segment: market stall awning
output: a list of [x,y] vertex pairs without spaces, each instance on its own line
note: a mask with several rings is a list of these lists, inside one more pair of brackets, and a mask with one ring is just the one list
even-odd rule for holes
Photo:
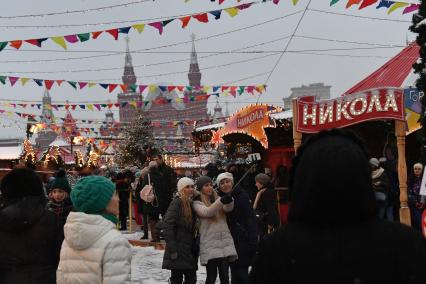
[[225,124],[223,121],[222,123],[218,123],[209,125],[196,128],[195,131],[201,131],[211,129],[223,128],[225,125]]
[[0,160],[12,160],[19,159],[23,151],[23,146],[21,145],[17,146],[4,146],[0,147]]
[[347,95],[361,92],[369,89],[373,89],[387,87],[403,87],[404,83],[406,79],[412,72],[412,65],[416,62],[419,57],[419,46],[414,42],[406,47],[398,54],[386,63],[363,80],[358,83],[343,94],[343,95]]
[[272,113],[271,112],[270,117],[275,120],[285,119],[289,119],[293,117],[293,113],[292,110],[288,110],[284,111],[276,113]]

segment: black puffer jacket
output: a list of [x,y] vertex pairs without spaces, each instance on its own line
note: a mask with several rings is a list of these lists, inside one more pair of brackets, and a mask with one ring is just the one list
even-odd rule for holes
[[365,284],[374,283],[387,283],[422,284],[426,283],[426,241],[421,235],[405,225],[381,220],[373,220],[354,225],[326,227],[318,227],[296,223],[291,223],[266,237],[260,245],[259,252],[250,276],[250,283],[266,283],[270,284],[279,283],[335,283],[346,284],[361,283]]
[[251,266],[256,250],[258,234],[255,214],[248,196],[242,188],[237,186],[232,192],[232,196],[234,200],[234,210],[227,214],[228,223],[238,256],[238,260],[232,264],[234,265],[244,267]]
[[265,191],[261,194],[256,210],[256,212],[260,218],[258,218],[258,222],[260,234],[262,236],[266,234],[268,225],[277,228],[279,225],[279,217],[277,201],[276,194],[274,189],[271,183],[267,187]]
[[0,283],[5,284],[52,284],[56,283],[56,271],[59,260],[60,247],[63,239],[60,226],[54,213],[49,211],[45,207],[45,201],[43,197],[27,197],[22,199],[11,201],[0,205]]
[[[193,222],[189,226],[185,221],[182,210],[182,201],[179,197],[175,197],[171,202],[164,219],[163,224],[163,233],[166,243],[166,247],[163,260],[162,268],[172,270],[170,269],[197,270],[198,255],[194,255],[195,243],[195,224],[196,218],[195,212],[193,212]],[[177,253],[177,258],[172,260],[171,256],[172,253]]]

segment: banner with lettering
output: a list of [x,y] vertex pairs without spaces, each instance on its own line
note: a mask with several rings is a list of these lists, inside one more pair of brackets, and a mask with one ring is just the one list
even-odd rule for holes
[[222,137],[229,134],[236,133],[243,133],[248,135],[260,142],[263,147],[268,148],[268,140],[264,128],[269,127],[275,127],[275,121],[269,117],[269,112],[282,111],[279,107],[263,104],[254,104],[243,108],[230,117],[228,121],[226,122],[225,127],[213,133],[212,143],[217,144],[223,142]]
[[406,133],[407,135],[421,128],[421,125],[419,121],[422,109],[421,100],[424,94],[416,88],[408,88],[404,90],[404,99],[405,115],[407,128]]
[[379,89],[368,90],[361,93],[346,96],[331,100],[323,101],[316,101],[314,96],[302,97],[297,99],[297,113],[296,130],[305,133],[315,133],[325,129],[337,128],[341,128],[366,121],[382,119],[404,120],[404,111],[403,90],[398,88],[381,88]]

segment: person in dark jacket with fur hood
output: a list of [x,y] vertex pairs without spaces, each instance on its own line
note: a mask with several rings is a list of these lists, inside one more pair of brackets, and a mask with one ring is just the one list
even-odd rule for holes
[[289,186],[291,202],[288,219],[289,223],[266,237],[259,246],[259,251],[250,275],[250,283],[342,283],[389,283],[420,284],[426,283],[426,240],[417,232],[405,225],[380,219],[376,215],[377,207],[373,190],[369,157],[362,142],[353,133],[340,130],[322,131],[311,137],[299,148],[291,170]]
[[0,200],[0,284],[56,284],[56,271],[59,260],[59,256],[62,239],[62,233],[55,214],[46,209],[46,200],[41,179],[33,170],[25,168],[13,169],[3,179],[0,188],[1,193]]
[[171,270],[170,284],[195,284],[197,281],[196,274],[198,258],[198,249],[195,236],[196,234],[196,214],[192,207],[192,199],[194,195],[194,180],[183,176],[177,183],[178,192],[177,196],[173,199],[165,215],[163,223],[163,232],[166,243],[166,247],[161,268]]
[[277,200],[275,191],[271,182],[271,178],[265,174],[261,173],[255,176],[255,183],[258,190],[255,200],[253,204],[253,208],[255,211],[257,220],[258,228],[260,239],[265,235],[279,227],[279,217]]
[[244,284],[248,283],[248,270],[252,263],[256,250],[258,237],[256,219],[252,205],[248,196],[244,189],[238,186],[234,187],[234,182],[233,175],[228,172],[219,174],[217,181],[219,188],[219,196],[230,195],[234,200],[234,207],[232,211],[227,214],[227,219],[231,234],[233,238],[236,250],[238,255],[238,259],[230,264],[231,270],[231,282],[234,284]]
[[72,210],[72,204],[71,200],[69,196],[71,191],[71,188],[67,179],[65,170],[61,169],[57,173],[54,179],[51,184],[49,195],[49,200],[47,204],[47,209],[55,213],[61,226],[64,225],[69,214]]

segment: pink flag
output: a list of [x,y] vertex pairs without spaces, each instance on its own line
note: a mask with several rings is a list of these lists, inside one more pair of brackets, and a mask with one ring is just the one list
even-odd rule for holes
[[65,40],[70,43],[75,43],[79,41],[77,35],[73,34],[75,35],[70,35],[64,36]]
[[11,84],[11,86],[15,86],[13,85],[20,79],[17,77],[10,77],[9,75],[9,80]]
[[158,29],[160,35],[162,35],[163,31],[163,27],[162,22],[155,22],[153,23],[149,23],[148,25],[153,27],[157,29]]

